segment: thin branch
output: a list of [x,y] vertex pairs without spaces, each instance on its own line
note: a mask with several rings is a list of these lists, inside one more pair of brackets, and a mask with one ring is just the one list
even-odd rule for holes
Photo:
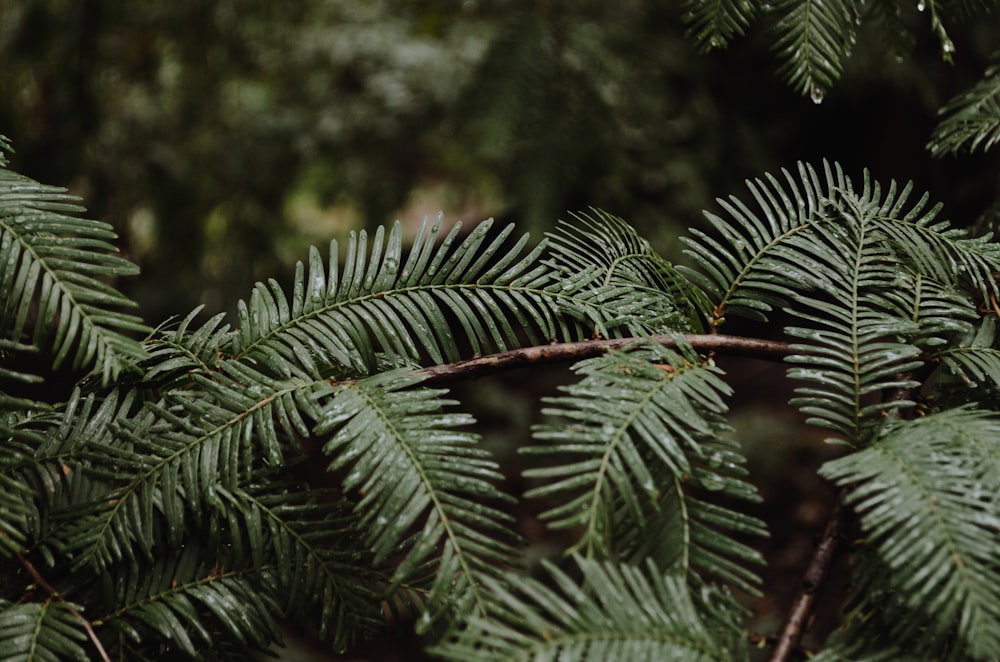
[[[49,594],[53,598],[61,602],[65,602],[65,600],[44,578],[30,561],[24,555],[19,552],[14,553],[21,564],[28,572],[32,577],[36,584]],[[68,610],[72,615],[81,621],[88,636],[103,661],[110,662],[110,658],[104,648],[93,629],[90,622],[80,613],[75,609],[71,607]]]
[[819,543],[815,549],[803,576],[783,627],[777,638],[775,647],[768,662],[788,662],[799,646],[802,638],[809,625],[815,604],[829,575],[832,564],[835,557],[839,538],[846,525],[848,514],[842,503],[846,492],[841,491],[836,501]]
[[[433,366],[417,371],[417,375],[426,375],[429,381],[437,383],[472,379],[499,372],[544,363],[551,363],[582,360],[603,354],[613,349],[618,349],[644,339],[634,338],[624,338],[560,343],[522,348],[457,362]],[[656,336],[651,339],[667,347],[676,347],[679,340],[700,351],[729,354],[745,357],[780,361],[785,357],[802,350],[792,350],[791,346],[783,342],[716,334],[694,334],[681,336]]]

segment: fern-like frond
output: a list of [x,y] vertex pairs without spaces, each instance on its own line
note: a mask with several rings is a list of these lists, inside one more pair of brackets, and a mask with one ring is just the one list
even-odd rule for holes
[[1000,64],[993,64],[987,70],[983,78],[968,90],[952,98],[939,112],[940,120],[929,140],[927,146],[933,156],[989,150],[1000,141]]
[[[96,619],[111,649],[124,658],[140,657],[159,648],[166,642],[178,653],[193,659],[212,658],[211,652],[221,642],[236,641],[245,646],[245,651],[262,649],[282,639],[276,620],[278,609],[273,597],[277,593],[267,580],[253,569],[206,567],[204,550],[196,543],[190,543],[174,555],[164,556],[151,565],[132,566],[123,563],[105,577],[106,595],[113,596],[113,604],[107,613]],[[119,632],[123,637],[106,636]]]
[[855,41],[857,23],[863,3],[858,0],[780,0],[772,4],[777,19],[772,29],[774,40],[773,49],[781,61],[778,71],[798,93],[809,96],[818,103],[841,75],[844,61],[848,58]]
[[858,512],[865,535],[864,549],[875,556],[859,568],[859,594],[864,602],[878,607],[896,644],[925,653],[950,649],[957,659],[990,660],[1000,657],[1000,498],[1000,449],[995,441],[1000,437],[1000,422],[992,413],[958,409],[937,413],[920,419],[894,424],[870,447],[824,465],[820,473],[848,489],[847,503]]
[[992,273],[1000,269],[997,247],[985,238],[969,238],[936,217],[940,207],[927,208],[927,195],[910,204],[911,185],[898,189],[894,182],[884,190],[866,174],[858,189],[838,166],[825,166],[822,179],[812,167],[800,165],[798,181],[785,170],[783,182],[772,176],[748,184],[755,205],[745,204],[735,197],[720,202],[730,218],[708,215],[720,238],[695,231],[688,245],[702,272],[688,274],[714,301],[712,325],[720,325],[728,313],[761,318],[775,306],[782,306],[809,324],[786,329],[787,334],[807,341],[796,346],[802,353],[788,360],[797,365],[789,375],[813,383],[799,388],[797,403],[816,423],[855,443],[861,443],[886,409],[913,404],[904,398],[880,402],[879,392],[915,385],[905,373],[922,365],[921,350],[947,342],[953,334],[962,332],[974,315],[970,300],[977,293],[988,300],[995,288]]
[[459,224],[436,246],[439,224],[423,226],[404,260],[401,228],[397,222],[386,241],[382,227],[375,233],[369,253],[367,233],[351,237],[343,270],[339,267],[337,243],[331,242],[329,267],[325,270],[316,249],[311,250],[308,273],[299,265],[290,302],[275,283],[257,286],[249,303],[240,305],[240,328],[235,351],[285,371],[296,370],[315,375],[339,368],[340,372],[363,375],[380,369],[377,352],[387,352],[391,362],[412,362],[426,355],[436,363],[458,360],[461,352],[454,328],[460,327],[472,353],[479,354],[517,344],[521,330],[534,340],[559,335],[550,302],[538,299],[537,291],[552,284],[550,277],[538,268],[539,248],[524,254],[527,237],[523,237],[511,247],[504,246],[514,227],[509,226],[491,238],[491,221],[485,221],[462,239]]
[[79,660],[84,661],[92,659],[84,645],[87,637],[80,612],[83,607],[67,602],[48,600],[42,602],[5,603],[0,600],[0,660],[36,660],[40,662],[63,662],[67,660]]
[[746,183],[757,208],[753,208],[735,196],[717,200],[731,220],[707,211],[705,216],[718,234],[718,238],[696,229],[690,231],[691,237],[682,238],[688,247],[685,251],[701,270],[679,267],[683,274],[706,293],[714,306],[710,324],[717,327],[724,323],[727,313],[762,320],[776,306],[785,306],[792,296],[796,283],[811,279],[808,267],[786,260],[782,271],[775,273],[767,261],[774,250],[807,230],[813,224],[831,216],[829,197],[834,189],[845,188],[849,182],[840,168],[825,167],[823,181],[813,167],[800,163],[797,170],[798,180],[788,170],[782,170],[780,179],[771,174]]
[[233,490],[219,489],[219,499],[223,502],[218,543],[230,548],[227,568],[252,568],[261,576],[259,590],[267,590],[282,617],[296,623],[313,623],[321,639],[332,638],[334,649],[342,650],[360,635],[377,632],[385,623],[381,600],[389,577],[374,570],[370,551],[364,547],[364,533],[358,526],[357,517],[344,511],[349,505],[335,493],[272,480],[251,483]]
[[486,599],[481,577],[495,575],[512,564],[513,550],[510,544],[509,517],[490,503],[511,500],[491,484],[502,477],[486,451],[476,446],[477,436],[457,429],[473,422],[469,415],[445,413],[443,409],[452,402],[441,398],[442,391],[415,387],[419,380],[402,370],[387,372],[347,385],[333,385],[315,430],[326,439],[323,450],[331,457],[330,469],[346,471],[342,489],[362,495],[355,509],[376,564],[396,555],[402,555],[393,582],[397,585],[422,580],[421,573],[436,570],[434,558],[442,558],[441,565],[449,573],[434,584],[425,618],[431,622],[446,598],[459,611],[483,611]]
[[707,590],[700,595],[690,590],[682,574],[662,573],[651,562],[641,567],[575,558],[583,577],[579,584],[549,562],[543,562],[552,585],[528,577],[506,575],[503,582],[491,577],[484,580],[491,595],[487,615],[472,615],[458,634],[431,650],[445,660],[474,662],[485,659],[552,661],[567,660],[602,662],[610,660],[648,661],[669,660],[734,662],[748,657],[745,634],[728,622],[728,614],[708,599],[713,594]]
[[684,12],[682,19],[688,27],[686,35],[693,39],[698,49],[703,52],[725,48],[734,37],[743,35],[756,13],[757,5],[749,0],[685,0],[683,6]]
[[[580,383],[563,388],[567,395],[548,399],[544,412],[566,422],[536,427],[535,438],[544,443],[526,448],[522,452],[558,458],[556,465],[526,470],[524,476],[546,482],[528,492],[526,496],[554,500],[558,503],[540,516],[554,528],[579,530],[579,538],[573,548],[596,558],[628,558],[659,550],[659,561],[673,563],[685,572],[704,572],[753,592],[760,579],[744,565],[761,562],[758,554],[735,538],[734,534],[767,535],[760,521],[707,502],[707,493],[717,493],[741,499],[756,500],[755,490],[741,479],[741,456],[719,438],[725,427],[719,415],[727,409],[722,399],[729,391],[713,369],[691,352],[680,354],[656,346],[611,354],[579,363],[574,369],[584,376]],[[657,535],[669,536],[671,540],[656,541]]]
[[811,383],[796,388],[797,397],[791,401],[809,416],[808,422],[832,431],[851,444],[863,444],[886,411],[914,405],[906,398],[881,398],[883,391],[910,388],[918,384],[906,374],[921,366],[920,348],[904,339],[919,332],[919,327],[887,292],[892,291],[898,265],[874,228],[862,218],[846,219],[843,225],[818,226],[796,243],[794,254],[811,253],[815,262],[826,272],[821,292],[797,297],[792,313],[808,322],[807,326],[788,327],[785,332],[804,341],[793,345],[793,349],[802,352],[785,359],[796,366],[788,370],[789,378]]
[[[687,281],[622,219],[599,210],[593,210],[589,213],[572,214],[572,222],[561,221],[554,232],[548,234],[549,256],[546,262],[562,274],[565,281],[572,281],[583,276],[591,279],[591,285],[580,288],[579,297],[588,289],[598,294],[601,300],[617,300],[619,318],[613,328],[620,328],[633,335],[653,335],[700,329],[709,306],[704,294]],[[581,317],[603,318],[602,312],[584,312]]]
[[597,333],[604,336],[627,333],[649,299],[649,293],[622,285],[594,286],[597,265],[580,273],[561,273],[542,263],[546,242],[526,251],[528,236],[511,241],[512,225],[494,234],[491,221],[484,221],[463,238],[458,224],[438,243],[439,225],[424,226],[404,258],[401,229],[397,223],[387,237],[380,227],[368,248],[368,235],[363,232],[349,240],[345,264],[340,268],[336,241],[331,244],[329,265],[325,268],[317,250],[311,250],[308,269],[298,265],[290,301],[275,282],[257,285],[249,302],[239,304],[240,328],[232,352],[238,358],[252,360],[279,376],[356,377],[393,367],[410,366],[425,358],[436,363],[453,362],[470,353],[476,355],[555,339],[576,340]]
[[135,303],[104,282],[106,278],[138,273],[137,266],[119,256],[111,241],[117,237],[108,224],[71,215],[82,210],[64,189],[44,185],[0,167],[0,336],[8,340],[51,348],[55,368],[69,360],[75,368],[94,367],[106,382],[144,356],[141,344],[126,334],[149,331],[140,318],[124,311],[135,308]]
[[319,411],[312,396],[323,382],[306,378],[275,380],[235,360],[221,363],[212,378],[199,373],[191,376],[198,389],[173,389],[159,402],[143,402],[141,410],[120,410],[104,430],[105,436],[91,442],[85,453],[102,453],[106,462],[87,466],[86,473],[103,481],[106,492],[100,500],[90,500],[92,510],[69,525],[75,529],[68,544],[79,553],[78,562],[101,566],[132,557],[138,549],[149,555],[161,526],[165,526],[168,544],[179,544],[186,519],[220,507],[218,489],[235,489],[260,463],[273,468],[283,465],[287,442],[306,436]]
[[226,358],[235,333],[225,321],[225,313],[219,313],[197,327],[192,326],[202,309],[200,305],[179,322],[175,328],[160,328],[146,342],[147,359],[139,366],[143,371],[143,385],[147,388],[155,384],[167,388],[179,380],[187,384],[194,374],[212,374],[221,361]]

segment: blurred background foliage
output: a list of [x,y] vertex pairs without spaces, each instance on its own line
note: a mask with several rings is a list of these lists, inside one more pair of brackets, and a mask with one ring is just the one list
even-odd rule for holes
[[[780,79],[765,16],[725,50],[704,54],[686,34],[681,1],[631,0],[300,0],[292,4],[257,0],[0,0],[0,132],[14,141],[14,170],[81,195],[91,215],[116,225],[124,251],[142,267],[143,276],[118,285],[140,302],[145,319],[153,325],[205,303],[207,313],[233,309],[255,281],[273,276],[283,283],[308,246],[398,219],[413,229],[427,216],[474,223],[489,216],[518,223],[538,236],[570,211],[596,206],[632,222],[667,258],[683,260],[677,237],[719,196],[742,193],[742,180],[803,161],[839,160],[852,177],[869,167],[879,181],[910,180],[945,205],[945,215],[961,226],[973,225],[1000,197],[1000,159],[993,153],[933,159],[925,147],[942,104],[980,80],[1000,39],[998,21],[980,20],[948,24],[955,51],[946,63],[928,17],[913,3],[872,2],[901,9],[892,19],[908,29],[909,37],[887,42],[876,25],[864,25],[840,81],[817,104],[792,90]],[[725,363],[737,392],[733,422],[745,442],[773,535],[766,545],[770,603],[756,605],[759,632],[774,630],[829,505],[831,492],[811,471],[827,453],[788,411],[782,368],[751,361]],[[551,392],[552,384],[514,372],[460,393],[482,422],[485,441],[503,462],[512,462],[532,420],[536,391]],[[547,534],[528,512],[519,515],[530,554],[545,555]],[[408,659],[405,644],[371,653],[375,660]]]
[[83,197],[91,214],[118,227],[128,253],[144,268],[141,282],[125,284],[152,323],[205,303],[209,311],[230,309],[257,279],[285,273],[310,243],[323,244],[348,230],[401,220],[415,224],[442,211],[446,221],[499,217],[541,232],[568,211],[597,206],[631,221],[667,256],[679,257],[675,239],[717,196],[740,192],[742,180],[804,159],[835,158],[855,173],[869,166],[879,179],[913,179],[940,201],[958,224],[969,224],[998,194],[995,157],[931,159],[924,147],[939,106],[982,76],[999,29],[983,20],[948,26],[956,48],[952,64],[945,63],[927,17],[914,6],[900,15],[913,37],[893,44],[863,31],[841,80],[819,105],[794,93],[778,78],[764,20],[725,50],[704,55],[685,34],[680,2],[563,0],[304,0],[293,5],[255,0],[0,0],[0,126],[17,149],[13,167],[43,182],[66,186]]

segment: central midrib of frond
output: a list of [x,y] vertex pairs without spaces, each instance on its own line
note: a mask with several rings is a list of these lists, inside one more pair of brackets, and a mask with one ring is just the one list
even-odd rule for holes
[[122,618],[129,614],[133,609],[141,608],[145,604],[162,601],[173,595],[183,595],[195,586],[207,585],[230,578],[238,579],[244,573],[241,571],[225,571],[221,572],[214,572],[210,575],[182,583],[172,581],[171,588],[161,592],[142,595],[140,599],[121,607],[115,611],[92,621],[95,626],[117,618]]
[[858,334],[859,325],[860,295],[860,275],[863,263],[863,251],[866,235],[866,224],[862,223],[860,229],[862,235],[857,243],[851,275],[851,294],[850,305],[851,325],[850,330],[852,361],[851,363],[853,379],[853,397],[855,414],[854,418],[852,439],[860,441],[861,421],[861,368],[859,360],[860,352],[860,342]]
[[[406,443],[399,444],[410,460],[411,465],[415,467],[422,483],[426,488],[434,508],[439,515],[448,538],[455,550],[455,555],[469,583],[469,589],[473,595],[477,609],[482,615],[486,614],[485,599],[475,578],[475,571],[468,564],[464,550],[451,524],[451,519],[439,498],[437,490],[432,481],[429,480],[422,463]],[[384,411],[378,402],[371,398],[369,394],[363,389],[358,389],[361,396],[368,402],[370,410],[375,411],[387,429],[392,431],[394,439],[401,440],[405,438],[405,434],[397,428],[393,420],[385,416]]]

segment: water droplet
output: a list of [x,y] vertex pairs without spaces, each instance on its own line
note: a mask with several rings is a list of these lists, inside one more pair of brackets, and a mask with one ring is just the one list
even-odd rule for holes
[[926,4],[925,0],[919,0],[917,4],[917,11],[922,12],[926,10]]
[[942,49],[945,54],[950,54],[955,51],[955,47],[953,42],[948,38],[942,45]]
[[816,104],[821,104],[824,98],[824,93],[822,89],[818,87],[813,87],[810,94],[812,101]]

